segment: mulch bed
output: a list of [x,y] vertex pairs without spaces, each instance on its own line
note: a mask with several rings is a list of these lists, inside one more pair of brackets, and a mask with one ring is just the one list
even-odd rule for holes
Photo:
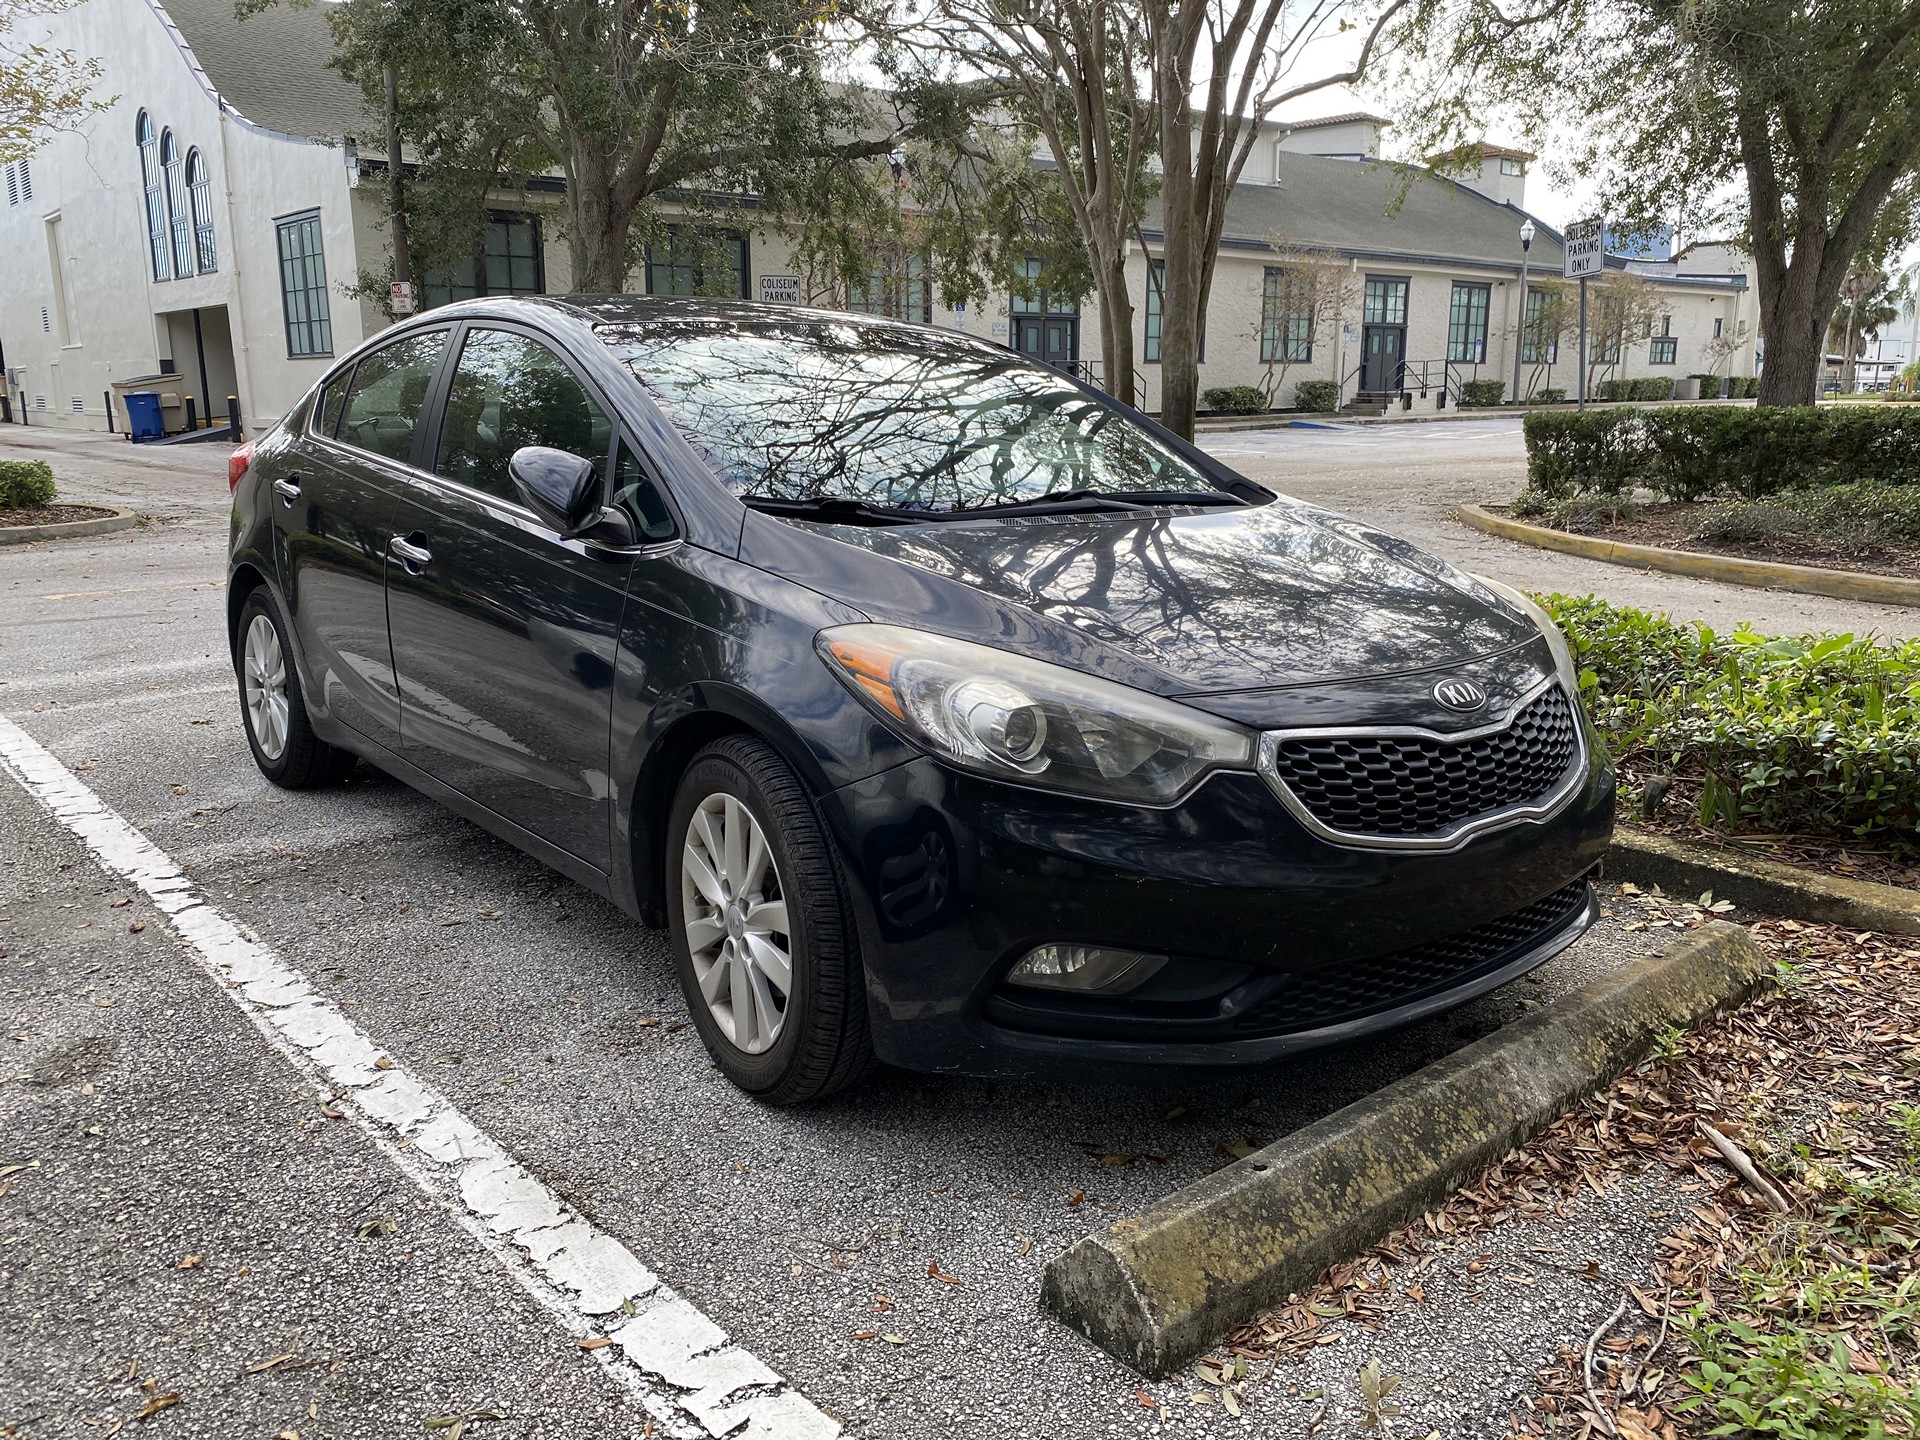
[[[1634,520],[1557,529],[1624,542],[1773,562],[1870,573],[1907,578],[1920,578],[1920,546],[1893,544],[1849,544],[1810,535],[1793,535],[1746,542],[1721,541],[1687,538],[1701,507],[1688,501],[1638,505]],[[1539,517],[1528,517],[1527,523],[1545,525]]]
[[[1792,967],[1787,983],[1689,1033],[1465,1186],[1444,1204],[1355,1262],[1326,1271],[1317,1288],[1233,1333],[1208,1368],[1303,1355],[1344,1321],[1378,1331],[1395,1308],[1423,1303],[1418,1277],[1440,1254],[1517,1220],[1552,1223],[1581,1190],[1608,1198],[1649,1167],[1663,1167],[1694,1197],[1661,1240],[1658,1270],[1622,1284],[1590,1264],[1586,1279],[1618,1289],[1621,1305],[1587,1346],[1563,1348],[1556,1364],[1538,1373],[1536,1394],[1512,1418],[1514,1435],[1670,1440],[1710,1432],[1717,1419],[1684,1404],[1698,1393],[1684,1379],[1696,1360],[1684,1318],[1698,1304],[1718,1318],[1756,1318],[1739,1273],[1820,1231],[1824,1204],[1843,1182],[1886,1173],[1902,1152],[1894,1110],[1920,1100],[1920,946],[1909,940],[1780,920],[1751,927],[1762,948]],[[1875,1327],[1871,1310],[1841,1304],[1813,1314],[1797,1310],[1789,1293],[1758,1324],[1789,1321],[1845,1345],[1853,1369],[1912,1380],[1919,1357],[1912,1334],[1891,1337]],[[1920,1219],[1894,1209],[1875,1245],[1813,1247],[1814,1263],[1894,1279],[1912,1266]],[[1700,1122],[1714,1127],[1745,1152],[1788,1209],[1784,1215],[1738,1177],[1705,1136]],[[1709,918],[1696,904],[1635,894],[1615,903],[1641,907],[1649,924],[1691,929]]]
[[0,528],[23,527],[94,520],[111,515],[113,511],[109,508],[87,505],[57,503],[46,506],[34,506],[0,509]]

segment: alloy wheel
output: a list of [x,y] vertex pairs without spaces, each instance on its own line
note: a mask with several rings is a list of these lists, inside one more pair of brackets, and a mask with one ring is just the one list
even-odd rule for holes
[[716,792],[703,799],[691,816],[683,848],[681,879],[686,938],[699,993],[720,1031],[733,1046],[748,1054],[763,1054],[777,1042],[784,1028],[792,986],[792,945],[785,892],[766,835],[747,805],[732,793]]
[[289,734],[289,708],[286,661],[275,625],[265,614],[256,614],[248,627],[243,652],[243,674],[244,696],[249,725],[260,752],[270,761],[278,760],[286,748]]

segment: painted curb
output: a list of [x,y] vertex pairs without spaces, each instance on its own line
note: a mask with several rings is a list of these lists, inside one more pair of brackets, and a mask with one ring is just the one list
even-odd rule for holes
[[113,512],[96,519],[56,523],[34,526],[0,526],[0,545],[23,544],[52,539],[75,538],[105,534],[134,527],[141,520],[136,512],[118,507],[94,506]]
[[1455,518],[1482,532],[1542,548],[1614,564],[1753,587],[1783,590],[1882,605],[1920,606],[1920,580],[1732,557],[1606,540],[1528,524],[1468,503],[1456,507]]
[[1234,1327],[1310,1286],[1327,1266],[1354,1258],[1565,1113],[1578,1099],[1609,1082],[1668,1028],[1692,1024],[1754,992],[1772,966],[1743,927],[1712,921],[1656,954],[1589,985],[1080,1241],[1049,1263],[1043,1277],[1042,1306],[1142,1375],[1164,1378]]
[[1762,857],[1686,843],[1646,832],[1617,829],[1606,860],[1609,877],[1656,885],[1671,895],[1694,898],[1706,891],[1747,908],[1797,919],[1836,924],[1852,929],[1901,934],[1920,934],[1920,893],[1894,886],[1827,875]]

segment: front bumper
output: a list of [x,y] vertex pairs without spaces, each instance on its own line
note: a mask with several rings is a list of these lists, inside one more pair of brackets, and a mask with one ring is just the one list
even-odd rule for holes
[[[1596,914],[1584,880],[1599,864],[1611,834],[1614,774],[1592,748],[1578,784],[1555,812],[1480,835],[1446,853],[1345,847],[1310,834],[1255,773],[1217,773],[1171,810],[1149,810],[1075,799],[987,781],[922,758],[823,796],[823,810],[841,853],[861,930],[876,1048],[883,1059],[910,1069],[1031,1076],[1103,1065],[1230,1067],[1261,1064],[1446,1010],[1530,970],[1579,938]],[[1117,946],[1172,955],[1166,982],[1111,1000],[1014,990],[1001,980],[1033,946],[1052,941]]]

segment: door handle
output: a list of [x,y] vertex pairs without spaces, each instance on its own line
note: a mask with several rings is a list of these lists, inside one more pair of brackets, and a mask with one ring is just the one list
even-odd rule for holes
[[291,506],[302,494],[301,487],[296,478],[278,478],[273,483],[273,490],[287,506]]
[[406,536],[393,536],[390,541],[390,552],[412,571],[416,573],[432,561],[432,554],[429,550],[411,543]]

